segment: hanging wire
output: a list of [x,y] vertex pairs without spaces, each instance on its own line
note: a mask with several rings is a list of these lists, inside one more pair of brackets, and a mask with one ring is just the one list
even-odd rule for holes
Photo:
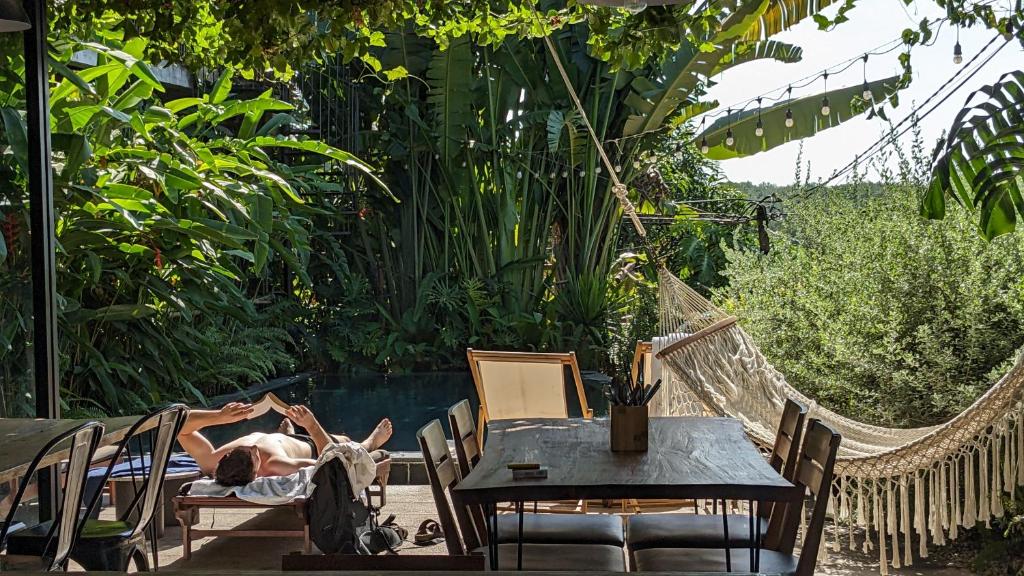
[[[824,188],[837,179],[851,170],[861,162],[873,156],[884,149],[884,145],[903,135],[913,127],[913,123],[903,127],[912,119],[919,121],[932,113],[958,91],[1000,52],[1011,40],[1006,40],[1001,44],[951,90],[930,108],[921,114],[910,114],[894,126],[892,130],[869,146],[849,163],[839,170],[834,172],[829,178],[806,189],[799,194],[792,197],[792,201],[803,201],[813,193]],[[956,72],[919,105],[918,110],[927,105],[952,84],[976,62],[1002,36],[996,35],[970,60],[966,66],[958,68]]]

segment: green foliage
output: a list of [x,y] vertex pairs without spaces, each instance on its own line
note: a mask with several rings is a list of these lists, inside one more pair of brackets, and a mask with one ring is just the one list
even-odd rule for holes
[[[321,144],[272,136],[273,122],[263,122],[265,113],[292,109],[266,93],[252,100],[231,100],[231,76],[225,73],[208,95],[162,102],[154,96],[164,90],[142,58],[145,43],[136,38],[123,44],[61,42],[54,58],[61,75],[52,82],[51,103],[54,151],[58,297],[63,398],[71,410],[98,410],[117,413],[135,412],[164,401],[185,398],[201,402],[209,392],[240,386],[294,366],[294,355],[286,355],[292,338],[257,310],[257,298],[273,289],[271,279],[287,268],[300,285],[309,286],[310,218],[325,212],[304,199],[310,192],[328,186],[316,173],[327,157],[368,175],[370,168],[345,152]],[[24,231],[28,208],[24,192],[25,148],[22,87],[8,81],[0,86],[3,124],[0,140],[8,150],[0,160],[0,206],[9,224],[0,261],[0,282],[11,289],[0,302],[0,324],[7,347],[0,350],[0,366],[13,375],[3,393],[8,402],[20,402],[30,359],[21,336],[29,308],[28,243]],[[98,65],[75,73],[65,65],[74,51],[87,48],[98,54]],[[273,156],[281,148],[303,155],[306,166],[288,166]],[[284,295],[292,294],[294,286],[283,286]]]
[[[945,217],[947,196],[962,207],[977,213],[979,231],[987,239],[1015,231],[1018,213],[1024,216],[1024,71],[1006,73],[994,84],[983,87],[969,96],[966,107],[959,112],[953,123],[948,137],[936,147],[933,159],[933,180],[923,196],[921,208],[923,216],[939,219]],[[976,97],[987,100],[970,106]]]
[[957,414],[992,384],[1024,342],[1024,312],[1020,266],[1024,259],[1024,237],[1006,236],[989,245],[975,233],[972,221],[958,216],[937,223],[918,218],[915,209],[916,185],[844,186],[789,207],[790,215],[773,234],[773,249],[769,256],[727,249],[729,286],[716,291],[717,303],[738,316],[770,360],[794,386],[836,412],[881,425],[904,427],[934,424]]

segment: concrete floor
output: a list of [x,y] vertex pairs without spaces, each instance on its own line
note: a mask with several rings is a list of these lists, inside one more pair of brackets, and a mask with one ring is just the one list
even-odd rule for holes
[[[179,527],[168,527],[160,542],[160,569],[179,571],[199,570],[203,571],[280,570],[281,556],[302,550],[302,539],[266,538],[239,538],[209,537],[193,541],[193,556],[189,561],[184,561]],[[383,515],[395,514],[397,523],[413,534],[423,520],[438,517],[428,486],[390,486],[388,490],[388,502]],[[247,510],[223,510],[215,512],[202,511],[201,526],[223,528],[244,525],[248,528],[278,528],[297,525],[297,518],[288,510],[253,511]],[[827,559],[819,563],[818,573],[839,576],[874,576],[878,574],[876,555],[865,555],[844,550],[838,553],[829,552]],[[918,560],[913,567],[896,571],[890,569],[890,574],[902,576],[962,576],[970,572],[933,560]],[[400,549],[400,554],[447,554],[443,541],[434,545],[421,547],[407,542]]]

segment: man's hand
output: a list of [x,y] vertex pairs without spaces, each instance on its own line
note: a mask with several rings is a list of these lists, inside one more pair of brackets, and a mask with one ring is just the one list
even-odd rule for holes
[[290,407],[287,411],[286,416],[293,422],[309,431],[316,427],[320,426],[319,425],[315,417],[308,407],[304,405],[296,405]]
[[222,423],[226,424],[236,422],[247,419],[251,416],[254,410],[252,405],[247,403],[231,402],[222,407],[219,411],[219,417]]

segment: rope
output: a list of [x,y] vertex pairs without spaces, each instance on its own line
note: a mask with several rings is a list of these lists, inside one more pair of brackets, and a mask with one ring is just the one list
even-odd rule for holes
[[[543,40],[558,70],[564,84],[596,149],[601,161],[607,170],[612,184],[612,191],[619,203],[624,213],[628,216],[640,239],[652,263],[657,263],[660,268],[664,263],[658,258],[657,253],[647,236],[646,230],[628,196],[628,187],[620,180],[613,164],[607,154],[601,140],[592,126],[589,118],[576,91],[573,86],[562,61],[548,34],[544,34]],[[531,5],[534,17],[539,25],[543,28],[540,16],[535,5]]]

